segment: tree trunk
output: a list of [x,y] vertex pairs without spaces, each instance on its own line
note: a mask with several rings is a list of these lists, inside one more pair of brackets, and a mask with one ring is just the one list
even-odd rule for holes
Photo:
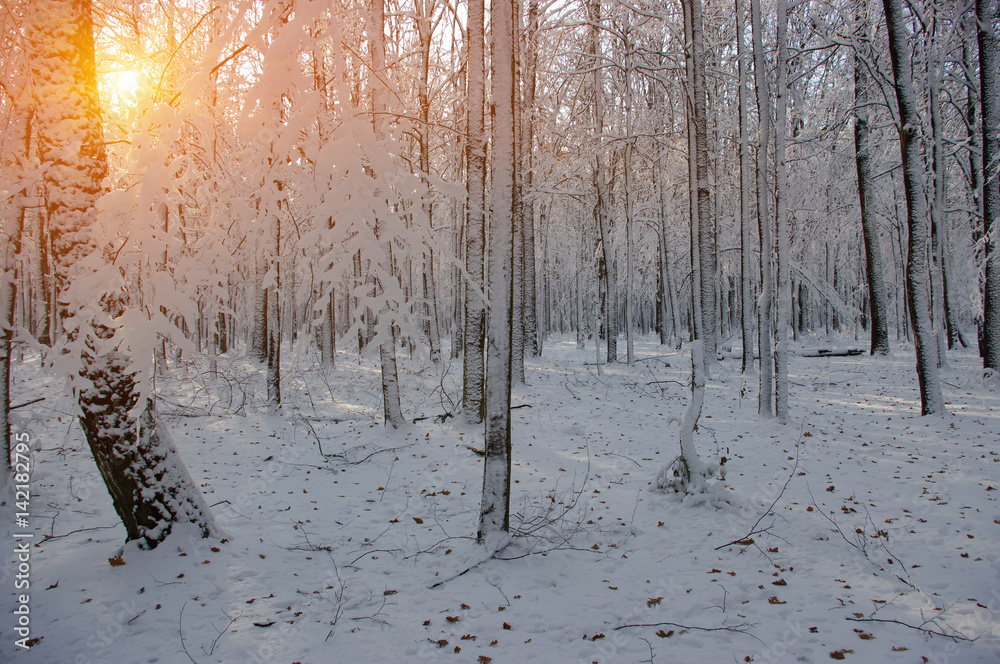
[[485,416],[483,396],[484,365],[484,337],[486,313],[483,293],[485,289],[484,272],[485,222],[485,189],[487,141],[484,128],[485,80],[484,49],[484,0],[469,0],[468,36],[469,42],[468,53],[469,139],[467,147],[467,162],[468,228],[466,232],[466,269],[471,280],[465,290],[466,325],[464,334],[463,389],[463,411],[465,419],[469,424],[483,421]]
[[788,8],[787,0],[777,0],[777,81],[775,135],[775,159],[776,181],[775,185],[777,250],[777,286],[778,318],[776,326],[775,371],[775,414],[781,421],[787,421],[789,412],[788,349],[788,332],[791,321],[792,295],[788,262],[789,241],[787,223],[787,200],[788,196],[786,159],[788,46],[787,41]]
[[477,537],[482,543],[509,531],[511,456],[510,397],[511,391],[512,291],[515,165],[514,98],[514,19],[515,3],[510,0],[493,0],[491,7],[492,66],[493,138],[494,159],[492,166],[490,280],[490,312],[488,325],[484,478],[480,519]]
[[760,244],[761,278],[761,292],[759,296],[758,323],[760,370],[759,414],[766,418],[774,417],[774,387],[773,324],[771,318],[771,305],[773,298],[773,291],[771,257],[773,246],[769,214],[768,151],[770,131],[770,106],[767,86],[765,56],[763,49],[760,0],[751,0],[752,35],[756,89],[759,117],[756,171],[757,175],[757,209]]
[[[97,87],[90,1],[33,0],[28,18],[25,43],[32,77],[42,177],[46,195],[48,222],[53,239],[53,256],[57,289],[64,297],[70,282],[91,276],[84,259],[99,251],[93,232],[97,199],[103,194],[102,183],[107,171]],[[140,405],[139,399],[151,390],[135,382],[133,359],[120,350],[105,350],[112,331],[97,321],[81,321],[83,328],[92,327],[95,336],[79,340],[88,349],[81,354],[80,381],[77,392],[81,412],[80,423],[115,508],[126,529],[128,540],[140,540],[143,546],[153,548],[166,537],[177,522],[193,522],[204,537],[212,533],[215,527],[211,512],[179,456],[170,437],[158,423],[151,399]],[[114,320],[122,311],[122,304],[116,296],[103,299],[104,313]],[[62,298],[64,314],[70,314],[74,304]]]
[[[366,30],[372,56],[372,67],[375,74],[372,87],[373,125],[375,140],[381,142],[384,138],[384,125],[386,116],[385,61],[384,24],[384,0],[371,0],[371,20],[366,22]],[[384,418],[384,424],[396,428],[405,424],[401,408],[400,400],[394,329],[389,319],[389,304],[385,304],[375,320],[381,319],[382,324],[387,326],[387,338],[380,343],[380,359],[382,383]],[[385,263],[383,272],[388,275],[392,273],[392,263],[389,243],[382,238],[381,222],[376,217],[374,233],[379,245],[379,260]],[[372,286],[377,291],[382,287],[375,278]],[[373,171],[371,176],[376,179],[379,175]],[[368,315],[372,314],[370,309]]]
[[629,366],[633,365],[635,360],[633,335],[634,331],[633,255],[633,244],[634,198],[632,188],[632,155],[634,138],[632,134],[633,99],[631,82],[632,76],[632,45],[630,28],[627,24],[624,29],[625,69],[625,113],[626,133],[624,149],[625,225],[626,237],[626,283],[624,320],[626,335],[626,359]]
[[[14,467],[11,457],[12,434],[10,416],[10,387],[12,344],[14,336],[15,310],[17,295],[17,260],[21,251],[26,212],[30,204],[28,193],[23,187],[9,193],[0,212],[0,228],[3,236],[0,240],[0,435],[4,435],[4,462],[0,468],[0,492],[4,489]],[[25,176],[25,167],[30,163],[31,137],[27,92],[20,85],[7,89],[11,96],[11,121],[13,135],[9,137],[11,145],[16,147],[3,154],[2,173],[5,182],[16,183]],[[0,493],[0,505],[6,500],[6,494]]]
[[908,257],[906,273],[908,305],[914,335],[921,400],[922,414],[942,414],[946,411],[939,378],[937,348],[932,326],[927,292],[928,284],[928,223],[924,174],[921,169],[920,119],[913,89],[912,67],[908,45],[909,36],[904,23],[901,0],[884,0],[884,4],[899,113],[899,136],[907,211],[908,239]]
[[524,88],[522,118],[522,166],[524,170],[524,182],[527,199],[523,202],[521,219],[523,251],[523,332],[525,351],[531,357],[539,357],[541,350],[537,322],[537,286],[534,220],[534,126],[539,23],[538,22],[538,0],[529,0],[526,50],[524,57],[523,84]]
[[717,266],[715,212],[709,178],[707,98],[705,66],[705,52],[701,0],[686,0],[690,5],[691,35],[693,58],[693,114],[695,134],[695,151],[698,218],[698,242],[702,328],[701,338],[704,342],[704,357],[708,367],[716,362],[718,338],[717,293]]
[[701,282],[702,274],[701,266],[699,204],[698,206],[697,135],[694,94],[695,84],[694,50],[693,45],[693,22],[690,2],[684,0],[682,7],[685,29],[686,116],[687,124],[688,159],[688,179],[690,234],[690,248],[692,303],[691,320],[691,340],[703,339],[703,302]]
[[[431,0],[418,0],[416,5],[417,11],[416,21],[420,48],[420,75],[418,81],[418,103],[419,109],[418,138],[420,177],[424,187],[424,196],[421,204],[423,219],[429,234],[433,234],[433,205],[430,199],[430,133],[429,118],[430,113],[429,82],[430,57],[432,34]],[[434,279],[433,251],[429,250],[425,255],[422,276],[423,296],[425,301],[426,333],[428,339],[430,358],[434,364],[439,363],[441,358],[440,328],[437,314],[437,303]],[[381,13],[384,21],[384,5]]]
[[739,119],[740,198],[741,268],[741,286],[740,297],[742,344],[743,348],[741,371],[745,375],[753,371],[754,346],[753,335],[753,315],[755,307],[753,299],[753,282],[751,212],[751,172],[749,142],[749,121],[748,54],[745,41],[745,12],[743,0],[736,0],[737,50],[738,55]]
[[594,215],[600,236],[601,253],[599,259],[599,278],[604,287],[603,309],[607,347],[607,363],[617,362],[618,315],[616,274],[614,262],[614,253],[611,242],[609,206],[603,148],[604,108],[604,97],[599,26],[601,21],[600,0],[588,0],[588,19],[590,23],[590,38],[588,55],[593,69],[593,88],[594,132],[597,137],[594,178],[597,198]]
[[981,106],[984,176],[983,199],[983,219],[985,266],[984,306],[981,347],[984,368],[1000,371],[1000,252],[997,248],[1000,244],[997,235],[1000,230],[1000,83],[1000,26],[1000,2],[996,0],[977,0],[976,8],[980,62],[980,96]]
[[864,239],[871,325],[871,354],[887,355],[890,351],[888,332],[888,314],[883,273],[883,263],[877,217],[874,212],[875,187],[871,164],[872,143],[869,130],[869,108],[873,101],[871,91],[872,81],[863,57],[871,62],[872,50],[867,38],[869,22],[867,16],[867,0],[855,0],[855,43],[854,64],[855,118],[855,160],[863,235]]

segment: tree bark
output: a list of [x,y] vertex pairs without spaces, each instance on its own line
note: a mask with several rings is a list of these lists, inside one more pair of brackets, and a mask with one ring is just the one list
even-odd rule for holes
[[985,264],[984,308],[982,330],[981,351],[984,367],[1000,371],[1000,253],[997,235],[1000,230],[1000,83],[1000,2],[996,0],[977,0],[976,7],[980,64],[980,90],[984,175],[983,200],[983,221]]
[[511,390],[512,292],[515,166],[514,97],[514,19],[515,3],[510,0],[493,0],[491,7],[492,68],[493,134],[494,157],[492,165],[490,280],[490,311],[488,325],[486,395],[485,451],[483,493],[477,539],[482,543],[509,531],[511,452],[510,398]]
[[775,369],[775,414],[781,421],[787,421],[789,408],[788,353],[788,333],[791,322],[792,296],[788,262],[789,241],[787,223],[787,166],[786,162],[788,46],[787,41],[788,7],[787,0],[777,0],[777,81],[775,135],[775,159],[776,181],[775,185],[777,252],[777,288],[778,318],[776,326]]
[[[90,262],[100,250],[93,235],[96,205],[107,169],[96,76],[90,0],[32,0],[26,28],[26,44],[33,86],[39,151],[49,228],[53,238],[54,272],[64,318],[73,312],[74,304],[66,299],[67,289],[72,281],[90,276]],[[120,350],[107,350],[111,330],[99,321],[83,320],[75,335],[93,331],[84,341],[78,388],[80,422],[97,465],[130,540],[140,540],[140,544],[151,549],[163,541],[177,522],[194,523],[205,537],[215,530],[213,516],[165,430],[158,424],[153,401],[139,402],[146,390],[133,377],[134,360]],[[113,319],[122,313],[123,301],[110,294],[102,300],[105,315]]]
[[868,0],[855,0],[854,60],[855,124],[854,130],[855,160],[868,283],[870,317],[871,355],[886,355],[890,353],[888,330],[888,313],[878,221],[873,208],[875,188],[871,163],[872,143],[869,127],[869,108],[873,102],[871,91],[872,81],[865,61],[872,62],[873,53],[867,38],[868,14]]
[[463,386],[463,414],[468,423],[482,422],[485,416],[483,396],[484,374],[484,338],[486,311],[482,293],[485,289],[484,274],[485,218],[485,189],[487,140],[484,128],[485,79],[484,50],[484,0],[468,0],[468,19],[469,59],[468,63],[469,137],[467,144],[467,163],[468,228],[466,232],[466,269],[472,281],[465,289],[466,320],[464,337]]
[[884,0],[884,4],[899,113],[899,138],[907,206],[908,256],[906,273],[908,305],[914,336],[922,415],[943,414],[946,410],[939,379],[937,346],[931,321],[927,290],[929,271],[927,262],[928,236],[927,193],[924,189],[924,174],[921,169],[920,118],[913,88],[913,78],[908,45],[909,35],[904,23],[901,0]]
[[740,297],[742,344],[743,348],[741,371],[745,375],[753,371],[754,346],[753,333],[753,316],[755,305],[753,298],[753,280],[751,214],[751,187],[752,181],[749,144],[749,119],[748,54],[745,41],[745,6],[743,0],[736,0],[735,7],[736,12],[739,104],[740,204],[741,269],[741,284]]
[[600,238],[599,278],[604,287],[603,309],[607,347],[607,363],[617,362],[618,317],[616,272],[614,262],[614,252],[611,242],[609,206],[603,148],[604,110],[603,64],[601,56],[599,25],[601,21],[600,0],[588,0],[588,20],[590,24],[590,41],[588,47],[588,56],[593,70],[592,75],[594,123],[594,132],[597,137],[594,178],[597,199],[594,214]]
[[767,85],[765,55],[763,51],[762,24],[760,0],[751,0],[752,34],[757,101],[759,117],[756,169],[757,177],[757,209],[760,244],[761,278],[761,292],[758,299],[758,324],[760,368],[759,413],[764,418],[774,417],[774,364],[773,327],[771,312],[773,293],[771,254],[773,250],[771,226],[769,215],[768,150],[770,131],[770,105]]

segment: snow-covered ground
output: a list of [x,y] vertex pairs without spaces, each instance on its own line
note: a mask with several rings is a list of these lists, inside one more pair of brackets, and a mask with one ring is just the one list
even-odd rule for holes
[[[31,501],[30,610],[32,649],[14,646],[15,564],[12,514],[4,513],[2,662],[212,663],[429,662],[679,662],[1000,662],[1000,385],[985,383],[974,352],[953,352],[942,374],[949,415],[920,417],[912,346],[896,345],[892,357],[793,357],[790,366],[792,418],[786,425],[757,418],[756,379],[740,376],[738,359],[727,359],[713,371],[696,442],[703,457],[728,457],[728,475],[703,494],[683,498],[656,492],[650,483],[678,451],[678,419],[689,399],[690,357],[640,339],[635,365],[594,366],[594,346],[580,351],[572,339],[551,340],[514,394],[512,540],[494,556],[474,541],[482,483],[482,431],[454,419],[436,420],[460,394],[461,362],[436,370],[426,360],[401,358],[404,408],[410,418],[427,417],[398,432],[381,426],[379,378],[374,362],[341,353],[336,369],[324,371],[304,357],[285,379],[283,413],[264,415],[263,377],[245,361],[220,362],[218,378],[201,365],[175,365],[159,382],[161,415],[225,531],[221,539],[203,540],[180,528],[152,553],[128,545],[78,426],[62,380],[43,373],[30,353],[16,370],[13,401],[46,400],[14,411],[18,428],[30,433],[35,462]],[[865,347],[866,342],[840,338],[835,347]],[[808,338],[795,347],[827,345]]]

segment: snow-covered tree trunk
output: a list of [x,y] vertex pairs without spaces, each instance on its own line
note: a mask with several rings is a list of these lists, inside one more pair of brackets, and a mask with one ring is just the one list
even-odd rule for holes
[[[588,0],[587,4],[590,33],[587,55],[592,68],[592,76],[594,124],[593,131],[597,137],[594,178],[597,199],[594,214],[600,237],[601,253],[599,257],[599,278],[603,285],[605,297],[603,309],[607,347],[607,363],[617,362],[618,315],[616,274],[610,227],[610,218],[602,135],[604,130],[604,101],[603,66],[600,39],[601,9],[599,0]],[[595,333],[595,344],[598,337]]]
[[792,296],[788,260],[789,244],[787,216],[788,195],[786,158],[788,49],[787,40],[788,8],[787,0],[777,0],[777,76],[775,138],[775,162],[776,180],[775,184],[777,251],[777,292],[778,314],[776,326],[775,369],[775,414],[781,421],[787,421],[789,408],[788,353],[788,329],[791,323]]
[[512,225],[513,250],[512,277],[512,317],[513,321],[511,361],[512,380],[515,385],[525,385],[524,355],[525,351],[524,326],[524,275],[525,271],[524,254],[524,235],[525,195],[524,178],[526,171],[524,164],[526,159],[524,139],[524,102],[522,93],[523,57],[525,51],[522,15],[523,0],[513,0],[514,22],[514,157],[514,215]]
[[254,313],[251,347],[252,356],[258,361],[267,361],[267,352],[268,328],[267,322],[268,310],[268,290],[264,285],[264,277],[267,272],[267,264],[262,241],[257,251],[254,269],[254,302],[253,315]]
[[[374,134],[377,141],[383,140],[387,109],[385,80],[386,60],[384,34],[385,9],[384,0],[371,0],[370,20],[366,22],[366,30],[372,57],[372,66],[374,73],[372,91],[373,124]],[[405,425],[400,402],[399,385],[394,331],[387,319],[389,318],[389,307],[386,303],[378,314],[378,318],[370,319],[370,328],[375,320],[381,319],[384,324],[389,325],[387,332],[388,338],[382,341],[379,347],[382,382],[384,423],[395,428]],[[379,245],[379,253],[382,260],[386,261],[385,274],[391,274],[391,258],[389,242],[383,237],[381,222],[376,218],[374,232]],[[376,292],[383,287],[375,280],[373,286]],[[372,176],[377,178],[378,174],[373,172]],[[370,309],[368,315],[373,315]]]
[[626,284],[624,318],[626,333],[626,359],[629,366],[633,365],[635,360],[634,341],[633,245],[634,201],[633,187],[632,158],[634,138],[632,134],[633,129],[632,60],[632,40],[627,23],[623,31],[625,55],[625,115],[626,133],[624,151],[625,220],[626,242]]
[[883,272],[884,268],[877,217],[874,210],[875,183],[871,165],[872,147],[869,126],[870,106],[873,102],[871,87],[873,83],[864,59],[871,60],[873,54],[868,38],[868,0],[855,0],[854,55],[853,59],[854,77],[855,123],[854,128],[855,160],[868,283],[871,337],[870,354],[887,355],[890,351],[888,332],[888,311]]
[[693,58],[693,117],[694,121],[698,219],[698,242],[702,331],[701,337],[705,343],[704,358],[710,365],[716,363],[718,339],[717,292],[717,231],[715,227],[715,213],[709,176],[707,92],[705,58],[705,40],[703,32],[702,5],[701,0],[686,0],[690,5],[691,35]]
[[[423,219],[429,233],[433,233],[433,205],[430,192],[430,113],[429,80],[432,32],[432,0],[417,0],[416,6],[417,10],[416,21],[420,52],[420,74],[418,80],[418,105],[419,109],[418,138],[420,175],[424,188],[424,198],[421,204]],[[425,325],[429,348],[430,359],[436,364],[441,360],[441,338],[437,310],[437,301],[435,284],[433,251],[429,250],[425,253],[421,278],[427,321]]]
[[[71,281],[89,276],[87,260],[100,251],[92,234],[98,200],[107,168],[97,87],[90,1],[32,0],[27,24],[26,41],[35,105],[35,121],[49,227],[53,237],[54,270],[59,292],[64,295]],[[77,387],[81,426],[116,510],[126,529],[127,537],[151,548],[161,543],[177,522],[193,522],[205,537],[215,529],[211,512],[164,429],[158,424],[153,400],[139,401],[149,391],[137,384],[132,359],[121,350],[107,350],[104,342],[113,331],[99,321],[80,320],[82,330],[92,326],[95,336],[86,340]],[[117,297],[103,299],[104,313],[113,319],[123,310]],[[60,299],[65,314],[72,314],[77,304]]]
[[510,0],[494,0],[491,6],[493,135],[489,293],[490,306],[487,334],[487,357],[484,477],[478,539],[489,544],[509,530],[511,454],[510,398],[511,390],[512,292],[515,163],[514,100],[515,95],[514,44],[514,21],[515,3]]
[[691,3],[686,0],[681,3],[684,23],[685,45],[685,108],[687,132],[688,176],[690,242],[692,317],[691,340],[703,338],[703,305],[701,281],[702,276],[700,242],[700,209],[698,204],[697,131],[695,116],[695,77],[693,35],[693,21],[691,13]]
[[739,104],[740,215],[741,257],[741,289],[740,294],[742,345],[743,346],[741,370],[744,375],[753,372],[754,345],[753,334],[753,315],[755,307],[752,295],[754,271],[752,259],[753,253],[751,225],[751,191],[752,181],[749,142],[749,126],[748,53],[745,37],[745,6],[743,0],[736,0],[735,7],[736,12]]
[[916,351],[918,380],[920,387],[922,414],[944,414],[945,406],[939,378],[937,345],[931,320],[927,290],[929,273],[927,257],[929,246],[927,204],[927,195],[921,157],[920,132],[921,122],[913,88],[913,79],[909,48],[909,35],[904,22],[901,0],[883,0],[889,38],[889,46],[895,81],[895,87],[899,112],[899,136],[907,211],[908,241],[908,258],[906,272],[908,304]]
[[984,176],[983,199],[983,223],[986,261],[985,266],[984,306],[981,347],[984,367],[1000,372],[1000,248],[1000,157],[1000,24],[1000,0],[976,0],[980,65],[980,89]]
[[538,35],[539,29],[537,0],[528,0],[527,48],[524,57],[523,83],[524,89],[522,131],[524,180],[527,198],[523,204],[521,217],[523,246],[523,291],[524,305],[523,331],[525,351],[530,357],[538,357],[542,351],[538,333],[537,318],[537,283],[534,220],[534,141],[538,46]]
[[751,0],[752,39],[759,120],[756,168],[757,180],[757,212],[759,228],[761,273],[761,290],[758,300],[758,324],[760,367],[759,413],[764,418],[774,417],[774,386],[773,326],[771,311],[773,296],[772,269],[771,258],[773,247],[769,210],[768,151],[770,131],[770,104],[767,84],[765,55],[763,49],[762,24],[760,0]]
[[281,393],[280,389],[281,373],[280,364],[281,352],[280,275],[281,226],[279,216],[281,205],[279,201],[277,212],[268,220],[270,235],[271,264],[269,269],[272,273],[271,282],[267,289],[267,369],[266,374],[267,396],[267,407],[270,412],[275,412],[281,406]]
[[[11,449],[10,389],[12,344],[14,336],[15,310],[17,295],[17,262],[22,246],[22,239],[27,209],[32,204],[27,190],[28,184],[23,183],[7,193],[0,211],[0,324],[0,433],[4,438],[4,463],[0,465],[0,492],[5,487],[9,476],[8,467],[12,468]],[[11,106],[6,140],[9,147],[4,151],[0,174],[6,183],[16,183],[26,176],[30,161],[31,135],[29,123],[28,93],[19,85],[8,87]],[[7,497],[0,493],[0,504]]]
[[484,43],[484,0],[468,0],[468,63],[467,67],[469,107],[469,139],[467,145],[467,165],[468,227],[466,233],[466,270],[472,281],[465,290],[465,319],[463,375],[463,413],[467,423],[478,423],[484,420],[483,382],[484,378],[484,338],[486,311],[483,299],[484,281],[485,218],[485,188],[487,139],[484,128],[485,82]]
[[931,184],[930,205],[931,227],[931,272],[932,320],[937,341],[939,367],[947,367],[948,304],[946,291],[945,258],[947,239],[945,203],[946,178],[944,146],[944,131],[941,114],[940,48],[937,34],[938,20],[934,20],[928,47],[929,52],[926,63],[928,83],[928,103],[930,112],[931,148],[930,168]]

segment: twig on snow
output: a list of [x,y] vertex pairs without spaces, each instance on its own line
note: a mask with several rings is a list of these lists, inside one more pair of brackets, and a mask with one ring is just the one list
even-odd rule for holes
[[760,523],[773,509],[782,497],[791,481],[794,477],[799,467],[800,453],[800,449],[802,442],[802,436],[804,428],[805,418],[803,418],[800,428],[799,436],[795,446],[796,453],[793,467],[781,490],[769,507],[764,511],[751,528],[749,532],[742,537],[715,548],[716,551],[734,545],[741,545],[746,546],[753,543],[752,538],[753,535],[767,532],[767,528],[759,530],[757,529]]

